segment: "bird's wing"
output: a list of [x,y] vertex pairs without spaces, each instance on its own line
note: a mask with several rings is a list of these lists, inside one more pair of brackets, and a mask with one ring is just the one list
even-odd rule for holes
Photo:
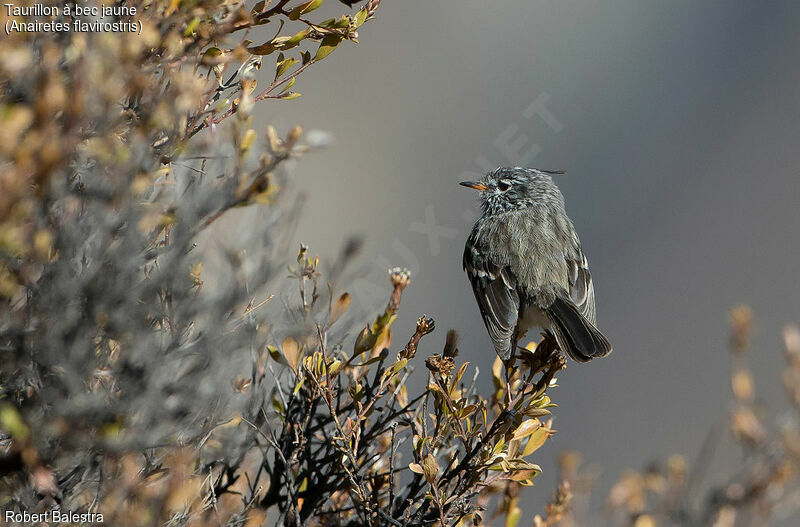
[[570,298],[581,314],[594,324],[596,319],[594,291],[591,275],[588,268],[588,264],[586,258],[578,245],[578,254],[573,258],[567,258],[569,287]]
[[476,242],[475,237],[471,235],[467,242],[464,253],[463,265],[471,283],[483,319],[496,351],[503,361],[511,357],[514,333],[516,328],[520,304],[519,296],[516,286],[516,280],[507,267],[496,265],[483,255],[487,254]]

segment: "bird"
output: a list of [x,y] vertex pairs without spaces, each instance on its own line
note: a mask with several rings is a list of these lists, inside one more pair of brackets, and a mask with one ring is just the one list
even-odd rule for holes
[[566,214],[564,199],[552,176],[564,172],[518,167],[501,167],[487,173],[479,182],[465,181],[459,184],[479,191],[482,212],[466,241],[463,257],[463,266],[470,281],[482,317],[497,354],[507,364],[514,358],[518,341],[533,326],[544,330],[543,337],[552,336],[561,351],[577,362],[586,362],[592,359],[606,356],[613,350],[610,342],[597,327],[594,288],[586,257],[572,222]]

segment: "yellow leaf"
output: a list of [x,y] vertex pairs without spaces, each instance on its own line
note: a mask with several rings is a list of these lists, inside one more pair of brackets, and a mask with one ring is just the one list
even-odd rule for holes
[[511,501],[509,505],[509,511],[506,517],[505,527],[516,527],[520,519],[521,515],[521,510],[517,505],[518,498],[514,497]]
[[18,441],[26,441],[29,436],[29,429],[15,407],[7,403],[0,407],[0,427],[9,433],[12,437]]
[[391,345],[391,337],[392,339],[391,329],[387,327],[382,330],[379,335],[373,348],[378,353],[385,348],[389,348]]
[[532,433],[523,451],[523,457],[529,455],[539,449],[546,441],[550,436],[554,434],[554,430],[547,427],[541,426]]
[[503,363],[501,359],[497,356],[494,361],[492,368],[492,377],[494,385],[496,389],[500,389],[504,387],[505,383],[503,379]]
[[521,439],[528,436],[532,434],[541,427],[541,422],[537,419],[528,419],[521,424],[515,431],[512,439],[516,440]]
[[252,129],[248,129],[244,135],[241,142],[240,147],[240,152],[245,152],[251,147],[257,136],[257,133]]
[[294,85],[296,81],[296,77],[291,77],[291,78],[287,84],[281,89],[280,93],[283,93],[287,91]]

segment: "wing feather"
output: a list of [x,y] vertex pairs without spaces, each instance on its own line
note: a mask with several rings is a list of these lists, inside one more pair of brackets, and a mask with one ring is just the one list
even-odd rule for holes
[[482,317],[497,353],[504,361],[511,356],[514,332],[516,328],[520,304],[520,300],[515,279],[507,267],[502,267],[490,261],[484,256],[485,252],[477,246],[475,237],[471,235],[466,244],[463,260],[463,265],[471,283]]
[[568,271],[569,289],[570,298],[581,314],[594,324],[596,320],[595,298],[593,284],[587,261],[580,249],[580,245],[578,245],[576,258],[567,258]]

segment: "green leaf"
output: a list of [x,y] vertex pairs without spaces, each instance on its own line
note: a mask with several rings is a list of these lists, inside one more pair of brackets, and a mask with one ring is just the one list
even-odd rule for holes
[[278,363],[283,365],[287,365],[287,363],[280,352],[278,348],[274,346],[268,345],[267,350],[271,358]]
[[276,79],[282,76],[290,67],[298,62],[298,60],[292,57],[287,59],[283,59],[278,61],[276,67],[276,73],[275,77]]
[[341,42],[343,40],[341,36],[335,35],[329,35],[324,37],[316,54],[315,60],[321,60],[328,56]]
[[401,359],[396,362],[387,370],[383,374],[382,378],[385,379],[394,375],[402,369],[406,367],[408,360],[406,359]]
[[364,24],[368,16],[366,7],[362,7],[354,16],[355,23],[355,27],[357,28]]
[[377,340],[377,334],[372,332],[368,325],[357,337],[354,347],[354,354],[357,356],[373,348]]
[[518,498],[514,498],[512,501],[512,505],[509,507],[509,511],[506,517],[505,527],[516,527],[521,517],[521,510],[516,504]]
[[284,86],[280,92],[281,93],[283,93],[290,89],[295,83],[296,81],[296,77],[292,77],[290,81]]
[[305,14],[314,10],[320,7],[323,2],[323,0],[312,0],[307,7],[303,9],[302,14]]
[[186,37],[191,36],[195,31],[199,25],[201,20],[197,17],[195,17],[187,26],[183,34]]
[[291,37],[287,40],[287,44],[289,44],[293,46],[299,44],[302,40],[306,38],[310,30],[308,28],[297,33]]
[[310,0],[306,2],[297,6],[290,12],[288,16],[290,20],[297,20],[302,15],[312,11],[318,8],[322,4],[323,0]]
[[216,58],[222,55],[222,51],[217,47],[209,47],[203,54],[201,60],[201,64],[207,65],[214,64]]
[[350,24],[350,19],[347,15],[343,15],[338,19],[334,20],[330,25],[331,28],[335,28],[340,29],[347,28]]
[[7,403],[0,407],[0,428],[9,433],[15,440],[23,442],[26,441],[30,434],[29,429],[21,416],[15,407]]
[[273,397],[271,402],[273,408],[276,412],[277,413],[282,416],[285,414],[285,410],[281,401],[277,397]]

